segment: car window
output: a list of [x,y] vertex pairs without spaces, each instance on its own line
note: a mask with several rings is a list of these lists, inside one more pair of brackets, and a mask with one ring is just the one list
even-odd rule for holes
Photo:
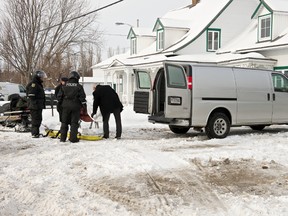
[[272,74],[273,83],[274,89],[274,91],[279,92],[288,92],[288,79],[284,76],[281,74]]
[[151,85],[150,76],[147,72],[143,71],[137,71],[138,76],[139,88],[142,89],[150,89]]
[[20,94],[21,93],[26,93],[26,92],[25,88],[21,85],[19,85]]
[[168,87],[181,88],[186,88],[186,77],[182,67],[173,65],[167,65],[166,69],[167,71],[167,75]]

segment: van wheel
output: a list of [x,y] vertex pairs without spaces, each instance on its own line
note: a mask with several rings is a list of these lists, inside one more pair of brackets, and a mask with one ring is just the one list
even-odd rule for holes
[[191,127],[182,127],[169,125],[170,130],[174,133],[177,134],[183,134],[187,133],[190,128]]
[[265,125],[254,125],[249,127],[253,130],[255,130],[260,131],[264,129],[265,127]]
[[230,131],[230,122],[228,118],[225,114],[221,113],[214,113],[209,119],[206,127],[205,128],[206,135],[210,138],[225,138],[228,134]]

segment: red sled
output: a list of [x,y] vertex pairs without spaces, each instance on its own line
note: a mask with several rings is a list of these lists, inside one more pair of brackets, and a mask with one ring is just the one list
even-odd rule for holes
[[80,119],[85,122],[94,122],[94,119],[88,114],[87,109],[82,107],[80,111]]

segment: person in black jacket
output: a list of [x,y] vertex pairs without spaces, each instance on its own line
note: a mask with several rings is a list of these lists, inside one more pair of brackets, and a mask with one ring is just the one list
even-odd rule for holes
[[32,125],[31,129],[31,133],[33,138],[39,138],[40,135],[39,130],[40,127],[42,122],[42,112],[44,108],[45,110],[45,94],[44,90],[43,85],[44,78],[48,78],[45,72],[40,70],[37,70],[34,75],[33,74],[32,80],[26,87],[26,92],[28,99],[28,108],[30,111],[32,120],[31,123]]
[[69,126],[71,124],[70,133],[70,137],[69,139],[71,143],[79,142],[79,139],[77,137],[79,125],[80,115],[80,111],[81,107],[86,107],[86,95],[84,91],[83,86],[79,84],[80,74],[76,71],[72,71],[69,75],[66,85],[62,87],[57,95],[57,98],[62,105],[63,111],[62,109],[61,126],[60,132],[61,134],[60,142],[65,142],[67,138],[67,134]]
[[58,95],[58,94],[60,91],[62,87],[63,86],[67,84],[65,83],[69,80],[68,79],[67,77],[63,77],[60,79],[60,83],[56,86],[54,94],[56,98],[58,101],[57,104],[57,110],[59,114],[59,118],[60,122],[62,122],[61,118],[62,114],[62,101],[64,100],[60,99],[62,100],[58,100]]
[[93,99],[94,97],[93,106],[93,113],[91,114],[92,118],[97,112],[98,106],[100,107],[101,115],[102,113],[103,123],[103,138],[105,139],[109,138],[109,122],[110,114],[113,113],[115,118],[116,126],[116,139],[120,139],[121,137],[122,132],[121,113],[123,109],[123,106],[119,99],[118,95],[115,91],[115,90],[110,87],[112,86],[106,85],[101,85],[97,84],[93,93]]

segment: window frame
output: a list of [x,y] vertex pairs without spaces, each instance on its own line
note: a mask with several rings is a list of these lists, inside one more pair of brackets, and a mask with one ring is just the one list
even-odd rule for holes
[[164,48],[164,29],[162,28],[160,29],[158,29],[157,32],[157,44],[156,42],[157,46],[157,51],[165,49]]
[[[206,34],[206,51],[209,52],[216,52],[220,47],[221,49],[221,29],[214,29],[210,28],[212,29],[207,29]],[[216,47],[215,44],[216,40],[215,39],[215,33],[219,34],[218,35],[217,42],[217,48],[214,47]],[[209,40],[210,42],[209,37],[212,32],[211,48],[209,45],[210,45]]]
[[[267,41],[271,40],[272,36],[272,14],[270,13],[268,14],[266,14],[258,17],[258,41],[260,42]],[[268,26],[265,26],[265,28],[263,28],[262,23],[263,20],[267,20],[265,19],[269,19],[270,23],[270,25]],[[267,30],[269,26],[269,35],[267,36],[265,35],[265,37],[262,37],[262,30],[265,30],[265,33],[267,33],[268,32]],[[266,22],[265,23],[266,25]]]
[[135,37],[131,37],[130,42],[131,51],[131,55],[133,55],[137,54],[137,38]]

